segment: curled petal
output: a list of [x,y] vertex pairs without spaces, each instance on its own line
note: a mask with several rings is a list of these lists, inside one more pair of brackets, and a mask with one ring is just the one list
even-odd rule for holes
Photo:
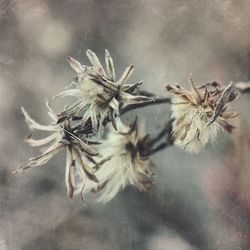
[[21,173],[26,170],[36,166],[44,165],[46,163],[56,154],[63,148],[63,145],[61,144],[57,144],[52,146],[43,153],[35,157],[30,158],[30,159],[20,166],[15,170],[11,173],[16,174],[17,174]]
[[31,137],[31,135],[30,135],[25,139],[25,143],[26,142],[30,145],[34,147],[41,146],[46,144],[56,139],[58,139],[58,141],[61,137],[58,133],[55,133],[51,134],[51,135],[47,137],[42,139],[36,140]]
[[52,110],[51,106],[47,99],[46,98],[45,102],[48,109],[48,114],[51,118],[52,120],[56,122],[57,121],[57,117],[56,113]]
[[22,108],[21,106],[22,113],[24,114],[25,120],[27,124],[28,125],[30,130],[34,130],[35,129],[45,131],[54,131],[58,130],[58,127],[55,125],[42,125],[38,123],[33,119],[32,119],[28,113],[23,106]]

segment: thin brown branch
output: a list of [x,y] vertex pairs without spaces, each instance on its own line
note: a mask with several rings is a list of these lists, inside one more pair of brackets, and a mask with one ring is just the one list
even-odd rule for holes
[[158,145],[158,146],[153,149],[152,148],[151,155],[152,155],[164,149],[169,146],[172,146],[173,144],[172,140],[171,142],[166,141],[168,142],[164,142]]
[[132,104],[124,107],[125,108],[122,108],[120,112],[120,116],[123,115],[128,112],[132,110],[145,107],[153,105],[163,104],[166,103],[170,103],[170,98],[157,98],[152,101],[136,104]]
[[150,135],[147,135],[139,144],[139,148],[140,154],[142,157],[146,157],[151,156],[156,153],[164,149],[169,146],[171,146],[173,145],[172,134],[171,136],[172,128],[172,120],[169,120],[164,127],[156,136],[151,139],[150,140]]
[[172,146],[173,144],[172,133],[172,120],[173,119],[169,120],[161,131],[153,138],[149,141],[149,142],[151,149],[151,155],[152,155],[169,146]]
[[148,91],[142,90],[136,92],[137,95],[141,95],[149,97],[155,97],[156,95],[155,94]]
[[[149,141],[149,144],[153,146],[155,144],[161,140],[165,138],[165,136],[170,137],[171,137],[172,127],[172,120],[173,119],[169,120],[160,132],[153,138]],[[168,138],[169,141],[173,140],[171,139],[173,138]]]

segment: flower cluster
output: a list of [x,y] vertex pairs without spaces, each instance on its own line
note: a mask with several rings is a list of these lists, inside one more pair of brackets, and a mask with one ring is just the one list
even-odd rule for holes
[[33,147],[49,145],[40,155],[30,158],[12,173],[17,174],[31,168],[45,164],[56,154],[62,150],[66,151],[65,183],[67,188],[67,193],[70,198],[79,193],[82,197],[89,192],[98,193],[98,202],[106,202],[110,200],[123,188],[129,184],[133,185],[140,190],[148,191],[152,185],[152,165],[151,155],[174,143],[190,152],[199,152],[204,145],[215,140],[218,131],[222,128],[230,132],[234,128],[227,120],[238,116],[235,112],[227,108],[229,104],[237,97],[236,88],[232,83],[225,88],[216,82],[210,83],[197,87],[190,76],[189,83],[191,87],[190,92],[179,85],[168,85],[167,89],[172,95],[171,102],[172,118],[156,137],[152,138],[137,125],[137,120],[130,126],[124,124],[121,119],[121,115],[132,109],[153,104],[170,103],[170,98],[152,98],[153,94],[144,91],[138,94],[138,88],[142,82],[132,84],[127,82],[134,71],[133,65],[128,66],[120,78],[116,80],[114,64],[112,58],[106,49],[105,54],[106,71],[93,51],[87,50],[87,54],[92,66],[86,66],[71,57],[67,58],[69,63],[76,73],[73,83],[65,90],[56,95],[55,98],[71,96],[77,99],[72,105],[68,105],[57,115],[52,109],[47,101],[48,114],[53,121],[48,125],[42,125],[32,119],[24,108],[21,108],[30,131],[38,130],[48,132],[48,136],[41,139],[34,139],[31,133],[25,141]]
[[227,108],[227,104],[234,100],[237,96],[233,85],[231,84],[224,88],[216,82],[210,83],[197,87],[194,83],[190,74],[188,81],[191,87],[191,91],[189,91],[179,85],[168,85],[167,90],[173,95],[171,108],[172,110],[172,114],[171,118],[173,119],[172,130],[172,137],[176,145],[180,146],[188,151],[198,153],[204,145],[215,140],[218,132],[222,127],[229,132],[234,128],[227,120],[237,116],[237,113]]
[[[77,75],[74,82],[77,87],[68,89],[56,95],[56,97],[73,96],[78,100],[70,106],[66,106],[64,110],[57,115],[51,108],[47,101],[48,114],[52,120],[51,124],[47,125],[42,125],[32,119],[26,110],[22,108],[26,123],[31,131],[36,130],[50,132],[49,136],[42,139],[34,139],[31,134],[27,137],[26,142],[32,146],[40,146],[49,145],[47,149],[41,154],[35,157],[29,159],[15,170],[12,174],[17,174],[33,167],[40,166],[47,163],[53,156],[64,149],[66,150],[66,158],[65,181],[69,197],[72,198],[74,194],[80,193],[84,194],[90,191],[105,190],[98,201],[107,201],[114,197],[121,187],[125,187],[129,183],[136,186],[142,190],[147,190],[144,176],[151,177],[150,166],[150,161],[142,158],[137,144],[141,141],[137,128],[125,131],[127,127],[118,119],[120,109],[124,104],[126,105],[153,101],[152,97],[132,94],[142,82],[131,84],[127,84],[128,79],[134,71],[133,65],[128,66],[119,80],[115,82],[115,71],[112,58],[106,49],[105,57],[107,72],[105,72],[97,57],[94,52],[87,50],[87,55],[93,66],[91,67],[82,65],[73,58],[68,58],[71,67],[76,71]],[[102,136],[98,131],[110,122],[112,122],[113,127],[106,141],[102,138],[96,141],[88,138]],[[119,128],[117,125],[117,120],[119,120]]]

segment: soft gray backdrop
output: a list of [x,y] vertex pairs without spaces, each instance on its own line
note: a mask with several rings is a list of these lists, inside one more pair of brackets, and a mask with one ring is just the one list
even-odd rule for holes
[[[105,47],[110,50],[119,74],[129,64],[134,64],[136,68],[133,80],[144,80],[144,88],[162,96],[167,95],[165,88],[166,83],[186,83],[188,73],[192,72],[195,81],[199,83],[215,80],[226,84],[230,81],[248,81],[250,77],[250,2],[246,0],[211,0],[207,1],[151,0],[106,1],[82,0],[0,0],[0,147],[0,250],[13,249],[33,250],[42,249],[88,249],[92,250],[107,249],[164,250],[217,249],[227,250],[249,249],[250,189],[250,168],[249,95],[244,95],[236,101],[235,106],[240,114],[240,119],[234,120],[237,128],[232,136],[222,132],[215,145],[209,146],[200,155],[192,155],[174,147],[169,148],[155,156],[157,178],[155,187],[150,194],[144,194],[132,188],[127,188],[108,204],[101,205],[93,202],[92,196],[87,198],[87,205],[83,206],[80,198],[68,199],[64,182],[64,155],[60,154],[44,166],[27,172],[19,176],[11,176],[11,171],[28,158],[40,151],[23,144],[23,140],[28,131],[19,107],[24,106],[34,118],[44,123],[48,122],[44,101],[60,91],[72,80],[73,72],[65,61],[68,54],[88,65],[85,50],[91,48],[103,60]],[[140,118],[145,117],[146,129],[154,134],[169,118],[169,105],[162,105],[138,111]],[[53,107],[58,108],[63,103],[55,102]]]

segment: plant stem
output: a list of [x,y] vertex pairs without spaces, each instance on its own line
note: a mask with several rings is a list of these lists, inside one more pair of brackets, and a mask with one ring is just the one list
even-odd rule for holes
[[136,104],[132,104],[124,107],[125,108],[122,108],[120,112],[120,116],[121,116],[130,111],[136,109],[146,107],[151,105],[155,105],[167,103],[170,103],[170,98],[157,98],[152,101]]

